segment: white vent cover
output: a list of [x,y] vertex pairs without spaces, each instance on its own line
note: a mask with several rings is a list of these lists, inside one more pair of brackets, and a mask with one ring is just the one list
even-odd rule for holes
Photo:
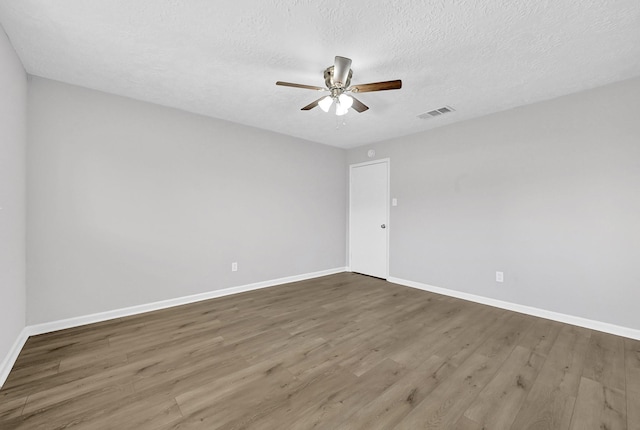
[[429,111],[419,115],[418,114],[418,118],[423,119],[428,119],[438,117],[456,110],[449,106],[445,106],[440,108]]

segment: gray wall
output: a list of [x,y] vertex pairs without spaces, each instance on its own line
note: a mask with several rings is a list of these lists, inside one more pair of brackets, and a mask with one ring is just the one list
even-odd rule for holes
[[[28,324],[41,323],[241,285],[345,266],[346,186],[345,151],[307,141],[34,77],[29,85],[28,200]],[[231,273],[231,262],[239,263],[239,272]]]
[[2,27],[0,27],[0,363],[4,360],[25,325],[26,298],[25,273],[25,162],[27,119],[26,113],[27,91],[27,76]]
[[[368,160],[366,152],[374,147],[377,158],[391,158],[391,194],[398,199],[398,206],[391,208],[390,273],[393,277],[637,329],[640,324],[640,111],[640,78],[604,87],[377,144],[348,151],[348,164]],[[495,271],[504,271],[505,283],[495,283]]]

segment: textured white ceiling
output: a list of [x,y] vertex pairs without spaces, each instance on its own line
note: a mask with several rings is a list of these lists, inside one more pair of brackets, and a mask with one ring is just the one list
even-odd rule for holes
[[[321,0],[191,0],[0,0],[0,20],[28,73],[337,146],[350,147],[412,133],[640,75],[640,0],[388,0],[384,2]],[[361,94],[357,97],[371,108],[362,114],[352,111],[341,119],[317,109],[303,113],[300,108],[320,96],[314,91],[275,86],[277,80],[323,86],[323,70],[332,64],[336,54],[353,59],[353,84],[402,78],[403,90]],[[457,110],[443,117],[421,121],[416,115],[448,104]]]

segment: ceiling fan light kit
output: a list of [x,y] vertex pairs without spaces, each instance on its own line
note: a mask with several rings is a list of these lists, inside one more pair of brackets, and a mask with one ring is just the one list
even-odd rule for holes
[[344,115],[352,108],[360,113],[370,109],[353,96],[346,94],[347,92],[354,93],[401,89],[402,85],[401,80],[397,80],[380,82],[350,86],[353,73],[351,66],[352,60],[346,57],[336,56],[333,65],[324,70],[324,76],[326,88],[308,85],[277,81],[276,85],[315,90],[318,91],[329,91],[330,95],[324,96],[304,107],[300,110],[310,110],[319,105],[324,112],[328,112],[335,101],[335,113],[339,116]]
[[320,107],[324,112],[328,112],[331,106],[332,106],[333,100],[331,96],[326,96],[319,101],[318,104]]

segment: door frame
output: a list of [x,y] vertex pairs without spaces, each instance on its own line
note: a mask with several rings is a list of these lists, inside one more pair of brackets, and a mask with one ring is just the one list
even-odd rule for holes
[[385,262],[385,271],[386,275],[384,279],[388,279],[390,275],[389,272],[389,264],[390,232],[391,228],[390,217],[390,181],[391,177],[390,158],[381,158],[383,159],[378,159],[349,165],[349,191],[348,214],[347,250],[348,260],[348,271],[352,271],[351,246],[352,242],[352,177],[354,168],[377,164],[385,164],[387,172],[386,195],[386,206],[385,210],[386,214],[386,239]]

